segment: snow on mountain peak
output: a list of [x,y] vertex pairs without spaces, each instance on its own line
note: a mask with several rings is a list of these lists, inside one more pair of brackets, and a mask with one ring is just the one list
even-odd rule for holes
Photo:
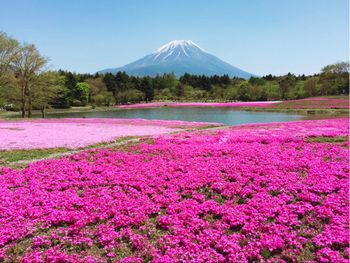
[[180,47],[183,49],[185,48],[183,47],[193,47],[193,46],[200,49],[200,50],[205,51],[196,44],[193,41],[189,40],[174,40],[162,46],[155,51],[157,53],[169,52],[170,51],[175,48]]
[[232,77],[240,77],[248,79],[253,75],[231,65],[212,55],[201,48],[191,40],[174,40],[160,47],[153,52],[141,58],[122,67],[102,70],[101,73],[124,71],[131,75],[140,76],[155,76],[159,74],[172,73],[179,77],[186,73],[198,75],[205,75],[209,76],[216,75],[222,75],[226,74]]

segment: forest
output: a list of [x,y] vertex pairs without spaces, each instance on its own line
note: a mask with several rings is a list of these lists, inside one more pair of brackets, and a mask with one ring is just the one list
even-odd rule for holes
[[317,96],[324,96],[349,94],[349,62],[342,62],[324,66],[320,73],[308,76],[289,73],[282,76],[274,76],[270,74],[262,77],[254,76],[249,79],[231,78],[227,75],[219,76],[210,76],[185,74],[178,78],[173,74],[158,75],[154,78],[147,76],[143,77],[131,76],[124,72],[101,74],[84,74],[60,70],[48,70],[48,63],[49,59],[41,55],[34,44],[22,44],[0,31],[0,109],[11,111],[21,111],[23,117],[32,115],[32,110],[41,110],[44,117],[46,108],[68,108],[74,106],[109,106],[142,102],[161,101],[255,101],[282,100],[291,100]]

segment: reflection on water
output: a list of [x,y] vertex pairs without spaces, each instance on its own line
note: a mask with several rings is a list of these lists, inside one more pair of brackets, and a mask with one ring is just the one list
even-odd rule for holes
[[322,115],[304,115],[292,113],[274,112],[263,112],[243,111],[225,107],[218,107],[214,108],[208,107],[163,107],[161,108],[127,109],[117,109],[114,111],[86,112],[72,113],[48,114],[46,118],[138,118],[147,119],[170,120],[196,121],[201,122],[217,122],[229,125],[233,125],[249,123],[281,122],[311,119],[330,118],[330,116]]

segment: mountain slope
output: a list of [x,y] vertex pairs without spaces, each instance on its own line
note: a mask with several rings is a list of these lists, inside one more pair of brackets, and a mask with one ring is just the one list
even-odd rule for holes
[[251,74],[231,65],[208,53],[190,40],[175,40],[159,48],[154,52],[136,61],[119,68],[101,70],[99,73],[105,73],[109,72],[114,73],[120,71],[124,71],[130,75],[143,76],[147,75],[152,76],[165,73],[174,73],[178,76],[180,76],[187,72],[187,73],[201,75],[222,75],[226,74],[232,77],[237,77],[248,78],[252,76]]

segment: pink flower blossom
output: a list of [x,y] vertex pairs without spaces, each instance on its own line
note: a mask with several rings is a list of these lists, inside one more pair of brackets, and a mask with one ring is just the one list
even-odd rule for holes
[[[343,138],[349,135],[348,119],[335,119],[284,123],[244,125],[216,131],[200,131],[158,136],[152,144],[144,142],[121,152],[110,149],[96,149],[82,152],[63,158],[36,162],[21,170],[0,168],[0,259],[4,261],[37,262],[104,262],[108,261],[127,262],[290,262],[313,260],[319,262],[348,262],[349,252],[349,142]],[[316,140],[327,136],[329,141]]]
[[163,121],[157,120],[129,119],[49,119],[47,120],[15,121],[0,121],[0,150],[26,149],[49,148],[61,147],[70,148],[77,148],[99,143],[112,141],[120,137],[131,136],[157,135],[161,134],[174,132],[193,127],[214,126],[222,125],[217,123],[190,122],[180,121]]

